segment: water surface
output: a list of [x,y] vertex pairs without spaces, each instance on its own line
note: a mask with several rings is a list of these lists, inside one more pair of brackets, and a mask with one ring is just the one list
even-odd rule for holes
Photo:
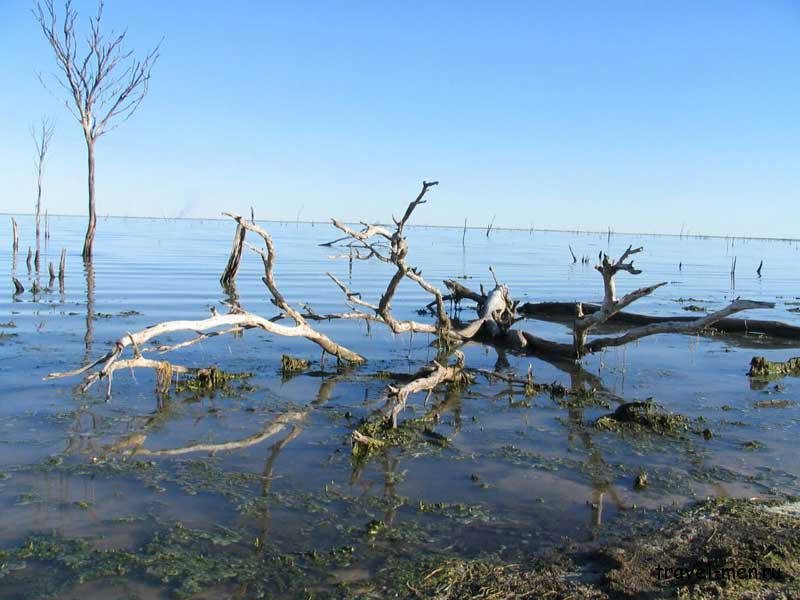
[[[175,363],[253,373],[246,386],[207,397],[184,392],[158,403],[152,372],[116,372],[111,402],[103,400],[104,385],[83,396],[73,391],[78,379],[42,380],[47,373],[68,370],[102,354],[120,336],[164,320],[205,318],[211,307],[230,300],[218,284],[235,229],[230,221],[101,218],[93,263],[86,268],[79,258],[84,222],[79,218],[51,217],[52,236],[43,247],[40,287],[48,287],[47,264],[68,248],[66,287],[12,298],[10,280],[14,273],[28,289],[38,274],[28,272],[24,259],[34,231],[31,218],[19,217],[22,252],[12,261],[9,226],[0,241],[0,281],[8,282],[0,306],[0,548],[14,548],[39,535],[88,540],[92,547],[135,550],[175,524],[226,538],[212,550],[219,555],[254,547],[293,557],[348,548],[346,558],[320,567],[315,586],[346,580],[369,580],[393,557],[444,551],[463,556],[531,554],[573,540],[588,539],[628,517],[710,496],[768,496],[800,493],[800,468],[794,457],[800,407],[756,408],[759,400],[798,400],[796,378],[764,386],[752,385],[745,372],[754,353],[784,361],[798,350],[760,346],[760,340],[664,335],[591,356],[575,369],[470,343],[464,349],[469,367],[533,373],[539,383],[589,381],[628,401],[648,398],[713,430],[712,439],[690,434],[676,439],[655,436],[631,438],[593,429],[591,422],[610,409],[568,407],[544,393],[529,399],[483,379],[463,392],[444,390],[411,400],[407,418],[435,410],[440,417],[435,429],[450,441],[395,450],[356,465],[350,456],[349,432],[383,401],[386,381],[369,376],[380,370],[412,373],[436,356],[429,336],[393,335],[384,328],[349,322],[322,323],[318,329],[369,359],[367,366],[343,373],[311,343],[254,332],[209,340],[170,355]],[[687,304],[716,310],[736,297],[775,302],[775,309],[748,312],[746,316],[799,324],[798,242],[495,230],[488,239],[483,230],[458,229],[411,227],[409,259],[431,283],[463,275],[466,286],[491,288],[490,265],[519,301],[599,301],[602,279],[592,268],[600,251],[618,256],[629,243],[646,248],[636,259],[641,276],[618,275],[619,293],[664,280],[671,283],[633,306],[637,312],[685,316]],[[376,303],[393,271],[387,265],[343,259],[321,244],[339,236],[329,223],[265,223],[277,246],[276,281],[290,304],[308,303],[319,313],[344,311],[343,295],[324,273],[330,272]],[[180,575],[166,581],[137,571],[81,584],[68,577],[42,578],[33,563],[7,574],[0,570],[0,596],[17,599],[48,593],[94,597],[168,597],[182,588]],[[148,450],[240,439],[257,432],[288,409],[307,411],[306,419],[261,444],[237,451],[156,458],[135,468],[106,450],[125,436],[146,430]],[[238,280],[238,300],[247,310],[271,317],[276,311],[261,281],[262,262],[253,254],[246,256]],[[418,286],[406,280],[392,303],[397,318],[433,320],[416,312],[431,300]],[[518,326],[557,341],[569,341],[569,330],[560,324],[526,319]],[[312,370],[287,380],[279,374],[282,353],[312,360]],[[235,581],[209,586],[218,595],[252,593]],[[650,486],[637,491],[632,483],[642,470],[648,473]],[[568,248],[592,258],[590,265],[573,264]],[[729,276],[734,257],[737,265],[735,281]]]

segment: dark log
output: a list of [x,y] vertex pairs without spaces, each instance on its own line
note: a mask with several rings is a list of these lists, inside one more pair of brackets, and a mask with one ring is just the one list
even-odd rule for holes
[[229,258],[226,266],[220,279],[220,283],[223,288],[227,289],[234,285],[239,268],[243,253],[243,249],[247,230],[240,222],[236,229]]
[[[776,321],[752,319],[730,318],[724,318],[714,323],[713,328],[716,332],[727,333],[760,333],[774,337],[790,340],[800,340],[800,327]],[[519,313],[532,318],[571,325],[575,317],[575,303],[570,302],[525,303],[517,309]],[[690,322],[696,320],[694,316],[653,316],[621,311],[608,319],[607,324],[639,326],[668,322]],[[601,309],[600,305],[584,303],[582,307],[585,314],[591,314]]]

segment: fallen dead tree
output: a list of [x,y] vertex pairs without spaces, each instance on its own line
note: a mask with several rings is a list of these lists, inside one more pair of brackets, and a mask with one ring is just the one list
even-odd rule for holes
[[[793,341],[800,341],[800,327],[776,321],[753,319],[729,318],[725,317],[716,321],[713,327],[715,333],[736,334],[761,334],[777,338]],[[575,302],[542,302],[540,303],[525,303],[518,307],[518,312],[526,317],[547,321],[566,324],[571,323],[575,316]],[[672,322],[688,323],[697,320],[697,317],[685,316],[659,316],[620,311],[607,319],[606,324],[616,326],[638,326]],[[600,310],[600,304],[583,303],[582,307],[585,314],[590,314]]]
[[[453,298],[453,294],[446,296],[437,288],[424,279],[420,270],[407,264],[406,259],[409,249],[404,230],[416,208],[426,202],[425,197],[431,187],[436,186],[438,182],[424,182],[416,199],[410,203],[401,219],[392,218],[396,228],[392,231],[380,225],[362,223],[362,230],[356,230],[336,219],[332,220],[333,225],[347,235],[321,245],[328,247],[346,244],[350,252],[349,257],[359,260],[374,259],[394,266],[396,270],[377,304],[364,301],[360,292],[354,292],[328,272],[328,274],[344,294],[353,311],[347,313],[320,315],[310,311],[304,316],[318,320],[329,319],[357,319],[385,324],[395,333],[418,332],[434,334],[440,344],[446,346],[472,339],[485,327],[489,328],[494,336],[506,332],[514,320],[514,309],[516,305],[509,297],[508,288],[495,279],[495,287],[485,298],[478,311],[478,318],[462,328],[454,328],[445,306],[445,300]],[[391,303],[400,283],[405,278],[411,279],[434,298],[428,305],[438,319],[436,325],[395,319],[391,311]],[[456,288],[455,294],[459,293],[456,282],[450,282],[451,289]]]
[[[572,304],[573,344],[553,342],[512,326],[521,319],[509,288],[498,280],[493,269],[494,289],[477,292],[454,280],[445,281],[448,295],[426,280],[420,269],[410,264],[406,229],[417,208],[426,203],[429,190],[438,183],[424,182],[417,196],[407,207],[401,218],[392,218],[394,226],[362,223],[358,229],[335,219],[331,222],[344,236],[321,245],[331,248],[346,247],[350,261],[377,261],[391,268],[389,280],[379,299],[372,302],[328,272],[329,277],[342,293],[349,308],[345,312],[321,314],[305,303],[296,309],[286,301],[274,278],[275,250],[271,235],[253,221],[228,213],[223,213],[237,224],[229,260],[220,281],[227,288],[233,288],[245,246],[259,255],[264,267],[263,281],[279,313],[269,318],[246,311],[236,303],[223,315],[212,309],[212,315],[205,319],[168,321],[122,336],[105,355],[75,370],[49,374],[49,378],[85,375],[80,389],[84,391],[103,378],[108,382],[106,396],[110,398],[113,373],[122,368],[152,368],[168,386],[174,376],[198,373],[196,368],[148,358],[145,354],[157,352],[163,355],[218,336],[239,335],[251,329],[259,329],[278,336],[303,338],[313,342],[342,365],[362,365],[367,359],[313,328],[311,322],[346,320],[383,325],[396,334],[424,333],[432,336],[443,357],[455,351],[455,362],[449,364],[439,357],[403,384],[389,386],[384,417],[388,426],[395,430],[400,413],[412,394],[425,391],[430,394],[441,385],[467,385],[475,375],[466,368],[463,354],[456,350],[462,343],[472,341],[540,356],[567,364],[606,347],[618,346],[652,335],[664,333],[698,333],[743,310],[773,307],[771,303],[737,299],[722,310],[694,319],[679,318],[641,324],[615,336],[596,336],[595,331],[627,314],[622,310],[667,284],[663,282],[643,287],[617,298],[615,277],[622,271],[636,276],[642,272],[634,266],[632,258],[643,249],[630,247],[615,261],[605,254],[596,268],[603,280],[604,297],[601,305]],[[428,304],[435,322],[400,319],[392,312],[392,302],[404,280],[410,280],[433,298]],[[446,301],[457,305],[466,300],[476,302],[477,317],[463,322],[448,314]],[[157,343],[155,338],[174,333],[193,333],[194,337],[168,345]],[[248,232],[258,236],[264,244],[257,246],[246,242]],[[537,390],[530,374],[524,385]],[[123,353],[130,348],[133,356],[123,357]]]
[[[622,310],[636,301],[647,296],[668,283],[662,282],[634,290],[621,298],[617,298],[615,277],[621,270],[637,276],[642,271],[635,268],[632,260],[625,262],[643,249],[629,246],[618,260],[614,261],[606,254],[602,254],[601,261],[595,268],[602,276],[604,287],[604,298],[601,305],[590,305],[591,309],[585,311],[582,303],[571,303],[573,343],[568,344],[553,342],[536,336],[526,331],[506,328],[500,332],[483,330],[483,335],[476,339],[488,343],[494,343],[531,354],[577,359],[608,347],[623,345],[651,335],[672,333],[677,334],[693,334],[702,332],[724,320],[731,321],[728,317],[744,310],[774,308],[774,303],[737,299],[723,309],[698,318],[656,318],[641,316],[642,325],[628,330],[618,336],[602,336],[589,340],[590,331],[622,315]],[[467,298],[476,301],[480,313],[491,298],[483,293],[478,294],[461,284],[448,280],[446,284],[453,292],[450,298],[455,303]],[[527,314],[523,306],[522,312]]]
[[[158,351],[162,354],[185,347],[216,336],[239,333],[249,329],[259,329],[275,335],[287,337],[302,337],[318,345],[324,352],[333,355],[338,361],[359,364],[365,362],[365,358],[330,339],[324,334],[312,328],[300,314],[286,302],[275,283],[273,272],[275,253],[271,237],[265,230],[237,216],[226,213],[241,227],[258,234],[265,243],[266,250],[247,244],[261,256],[265,271],[263,279],[272,296],[272,301],[282,312],[271,320],[233,306],[227,314],[220,314],[214,308],[210,317],[198,320],[182,320],[162,322],[135,333],[129,333],[118,339],[110,351],[101,357],[74,370],[49,374],[45,379],[51,379],[75,376],[87,373],[80,388],[83,393],[99,380],[105,378],[107,382],[106,398],[111,399],[111,385],[114,371],[123,368],[164,368],[169,365],[173,373],[190,373],[192,369],[163,361],[151,360],[144,357],[143,353]],[[197,334],[192,339],[169,346],[159,345],[145,346],[157,337],[178,332],[189,332]],[[132,348],[134,356],[128,359],[120,359],[126,348]],[[294,321],[294,326],[287,326],[276,322],[286,317]]]
[[[116,342],[110,351],[96,360],[72,371],[50,373],[45,379],[51,379],[75,376],[91,371],[81,386],[81,391],[85,392],[100,379],[106,378],[108,382],[107,398],[111,398],[111,382],[114,371],[123,368],[156,368],[167,362],[143,358],[143,352],[157,351],[166,352],[193,344],[210,337],[257,328],[279,336],[292,337],[302,337],[316,343],[325,351],[341,360],[358,363],[366,361],[360,355],[338,344],[323,334],[304,323],[289,327],[257,315],[235,308],[232,312],[225,314],[213,313],[211,317],[200,320],[184,320],[163,322],[132,334],[127,334]],[[147,343],[160,336],[179,332],[191,332],[199,334],[193,339],[168,347],[157,345],[141,348]],[[134,357],[130,359],[120,360],[123,351],[130,347],[134,348]],[[189,373],[191,369],[172,364],[172,368],[174,373]],[[216,330],[209,333],[202,333],[210,330]]]

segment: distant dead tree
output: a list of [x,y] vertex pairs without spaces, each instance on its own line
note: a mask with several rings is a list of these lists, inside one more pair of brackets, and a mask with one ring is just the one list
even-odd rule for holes
[[54,131],[54,124],[49,118],[42,118],[40,125],[31,127],[31,135],[33,139],[36,151],[35,156],[35,164],[37,172],[37,197],[35,207],[35,212],[36,246],[38,252],[40,239],[40,222],[44,167],[48,150]]
[[83,251],[84,258],[91,258],[96,227],[95,185],[95,143],[100,136],[112,130],[130,118],[140,105],[147,93],[152,69],[158,58],[159,46],[155,47],[140,60],[123,47],[127,31],[106,37],[101,31],[104,2],[100,0],[96,15],[89,19],[90,30],[86,40],[87,48],[83,58],[78,57],[78,44],[75,24],[77,13],[70,0],[64,0],[65,14],[60,24],[53,0],[36,3],[34,13],[44,35],[54,52],[59,71],[54,77],[69,95],[65,105],[82,126],[87,147],[88,163],[89,219]]

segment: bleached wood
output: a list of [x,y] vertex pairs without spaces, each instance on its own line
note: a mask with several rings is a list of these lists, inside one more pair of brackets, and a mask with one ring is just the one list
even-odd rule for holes
[[100,367],[99,371],[90,375],[83,384],[90,383],[108,376],[115,370],[114,364],[120,357],[124,349],[133,345],[142,347],[152,339],[168,334],[186,331],[200,333],[227,326],[227,334],[239,329],[258,328],[273,334],[286,337],[303,337],[317,344],[330,354],[348,362],[361,363],[366,360],[358,354],[338,344],[323,334],[316,331],[306,324],[302,324],[289,327],[276,323],[257,315],[243,311],[238,311],[226,314],[215,314],[208,318],[199,320],[180,320],[163,322],[131,334],[127,334],[118,340],[110,351],[96,360],[71,371],[50,373],[45,379],[63,378],[82,374],[96,367]]
[[467,378],[471,377],[464,371],[465,358],[462,352],[456,350],[454,354],[456,361],[451,365],[442,365],[436,361],[432,362],[423,375],[398,388],[393,386],[389,386],[389,399],[391,404],[390,419],[393,428],[397,427],[397,418],[399,414],[405,407],[409,396],[417,392],[432,390],[442,383],[454,382],[463,377]]

